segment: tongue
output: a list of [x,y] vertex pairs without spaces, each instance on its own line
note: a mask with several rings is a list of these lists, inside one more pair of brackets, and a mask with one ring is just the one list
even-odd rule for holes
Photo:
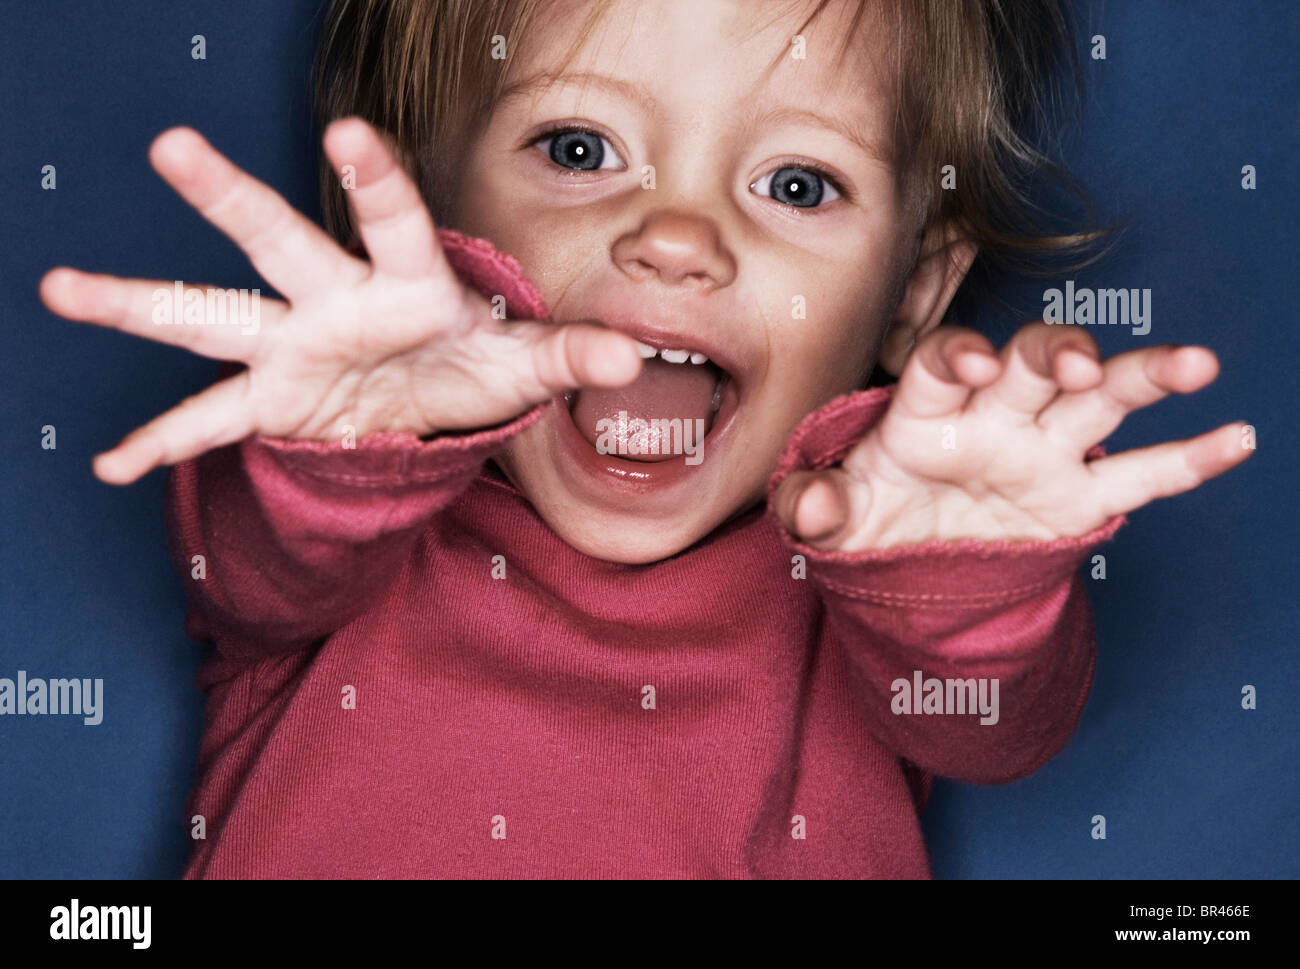
[[[605,452],[640,461],[660,461],[672,458],[677,440],[676,434],[662,435],[656,431],[658,421],[678,419],[692,444],[698,442],[697,429],[709,430],[712,418],[712,401],[719,373],[712,365],[672,364],[655,357],[644,361],[641,375],[631,385],[613,390],[585,389],[579,392],[572,409],[573,421],[594,448],[603,443]],[[686,421],[704,420],[703,425],[691,423],[688,431]],[[639,419],[647,423],[647,430],[634,422]],[[638,450],[663,453],[631,453]]]

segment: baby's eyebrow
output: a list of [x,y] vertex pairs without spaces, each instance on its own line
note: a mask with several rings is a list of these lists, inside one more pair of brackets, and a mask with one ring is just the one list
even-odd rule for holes
[[529,94],[535,90],[555,84],[568,85],[589,85],[604,89],[615,96],[638,105],[648,114],[656,117],[662,114],[661,105],[649,89],[637,83],[590,72],[540,72],[513,82],[503,88],[498,98],[498,103]]
[[826,115],[795,106],[776,106],[758,116],[754,121],[755,127],[767,124],[808,124],[826,129],[835,133],[852,144],[869,157],[892,169],[894,163],[893,153],[887,147],[869,136],[861,124],[855,124],[846,119],[831,115]]

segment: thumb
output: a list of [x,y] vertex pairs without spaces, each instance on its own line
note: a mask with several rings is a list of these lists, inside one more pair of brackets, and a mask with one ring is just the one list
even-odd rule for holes
[[534,378],[547,395],[584,387],[614,388],[624,386],[636,379],[641,369],[641,360],[635,341],[625,335],[594,324],[571,323],[562,325],[550,324],[533,324],[536,328],[530,354]]
[[778,487],[773,502],[773,508],[779,520],[790,533],[804,543],[820,549],[834,549],[853,521],[860,517],[855,512],[855,504],[864,504],[864,487],[840,468],[816,472],[806,471],[793,473]]

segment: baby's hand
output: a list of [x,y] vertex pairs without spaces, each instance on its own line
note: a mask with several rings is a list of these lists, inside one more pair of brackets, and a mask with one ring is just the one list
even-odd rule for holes
[[854,551],[939,540],[1046,540],[1082,535],[1154,499],[1188,491],[1248,458],[1242,423],[1231,424],[1188,440],[1165,443],[1085,462],[1085,454],[1114,430],[1129,413],[1175,393],[1192,393],[1217,377],[1218,360],[1207,348],[1164,345],[1122,353],[1101,364],[1095,342],[1080,329],[1036,323],[1024,327],[997,357],[985,337],[965,329],[943,327],[922,341],[910,357],[886,414],[834,469],[792,474],[778,489],[773,506],[788,530],[809,545],[828,550]]
[[192,129],[172,129],[157,137],[149,153],[153,166],[182,196],[243,249],[258,272],[289,300],[261,299],[258,326],[155,324],[155,292],[174,288],[169,282],[90,275],[66,268],[53,269],[41,279],[40,296],[48,308],[61,315],[177,345],[204,356],[247,364],[247,368],[166,412],[96,459],[95,473],[106,482],[128,484],[158,466],[182,461],[256,433],[295,439],[339,440],[348,424],[358,436],[377,431],[430,434],[492,425],[515,417],[560,392],[585,386],[618,387],[635,380],[641,365],[635,342],[596,325],[497,320],[486,299],[460,283],[448,264],[419,191],[374,129],[356,118],[331,124],[323,142],[336,171],[353,165],[357,184],[346,193],[370,262],[351,256],[271,189],[235,167]]

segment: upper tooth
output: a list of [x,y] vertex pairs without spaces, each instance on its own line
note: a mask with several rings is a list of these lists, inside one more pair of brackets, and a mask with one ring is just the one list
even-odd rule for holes
[[690,362],[695,365],[700,365],[708,361],[710,359],[704,354],[699,352],[695,352],[690,355]]
[[637,340],[636,342],[639,354],[644,359],[648,359],[654,357],[659,351],[654,347]]
[[690,356],[690,352],[684,349],[677,349],[673,350],[665,349],[660,352],[660,356],[667,362],[676,364],[685,363]]

